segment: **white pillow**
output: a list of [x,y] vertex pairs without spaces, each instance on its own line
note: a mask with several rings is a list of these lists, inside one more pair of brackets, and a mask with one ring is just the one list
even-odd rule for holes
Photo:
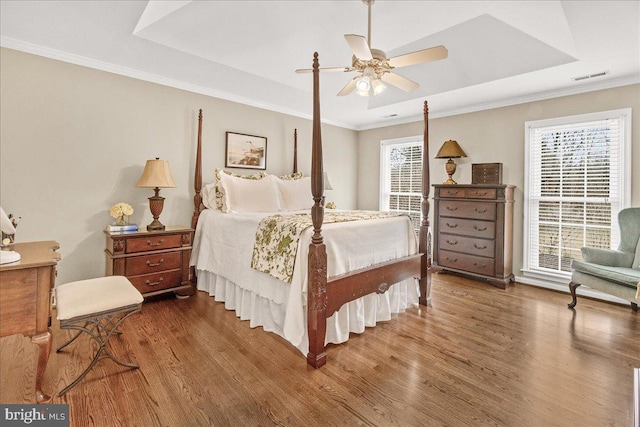
[[221,174],[221,178],[220,182],[224,190],[225,205],[226,209],[225,212],[275,212],[280,210],[279,194],[277,185],[273,176],[268,176],[262,179],[257,180],[240,178],[225,174]]
[[311,177],[304,177],[296,180],[285,180],[276,178],[276,180],[281,199],[281,209],[284,211],[289,211],[310,209],[314,204],[313,197],[311,191]]
[[201,192],[202,202],[205,207],[209,209],[218,209],[217,204],[216,191],[216,187],[217,183],[210,183],[201,188]]

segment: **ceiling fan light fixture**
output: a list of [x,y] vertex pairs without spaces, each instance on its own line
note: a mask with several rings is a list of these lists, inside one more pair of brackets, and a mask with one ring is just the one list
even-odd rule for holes
[[374,79],[371,84],[373,91],[374,95],[377,95],[383,92],[386,88],[386,86],[378,79]]
[[362,76],[357,79],[356,84],[356,93],[361,96],[368,96],[369,92],[369,90],[371,87],[371,81],[369,77],[367,76]]

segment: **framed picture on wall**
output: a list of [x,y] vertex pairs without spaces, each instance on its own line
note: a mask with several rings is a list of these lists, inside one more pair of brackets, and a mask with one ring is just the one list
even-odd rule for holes
[[232,168],[238,168],[266,170],[267,138],[263,137],[237,133],[226,131],[226,146],[225,167]]

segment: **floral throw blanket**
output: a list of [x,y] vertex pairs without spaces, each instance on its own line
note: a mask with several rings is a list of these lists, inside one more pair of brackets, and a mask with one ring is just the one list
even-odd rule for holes
[[[258,225],[251,263],[252,268],[268,274],[284,282],[291,283],[298,246],[299,238],[304,230],[313,226],[311,215],[307,212],[298,214],[282,215],[278,214],[266,217]],[[404,215],[399,213],[371,211],[352,211],[330,212],[325,211],[323,224],[394,217]]]

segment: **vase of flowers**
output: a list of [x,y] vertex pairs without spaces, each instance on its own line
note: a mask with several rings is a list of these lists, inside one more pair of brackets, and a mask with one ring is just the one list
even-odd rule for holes
[[129,216],[133,214],[134,210],[129,204],[120,202],[114,205],[110,209],[110,216],[115,219],[115,225],[121,226],[129,224]]

